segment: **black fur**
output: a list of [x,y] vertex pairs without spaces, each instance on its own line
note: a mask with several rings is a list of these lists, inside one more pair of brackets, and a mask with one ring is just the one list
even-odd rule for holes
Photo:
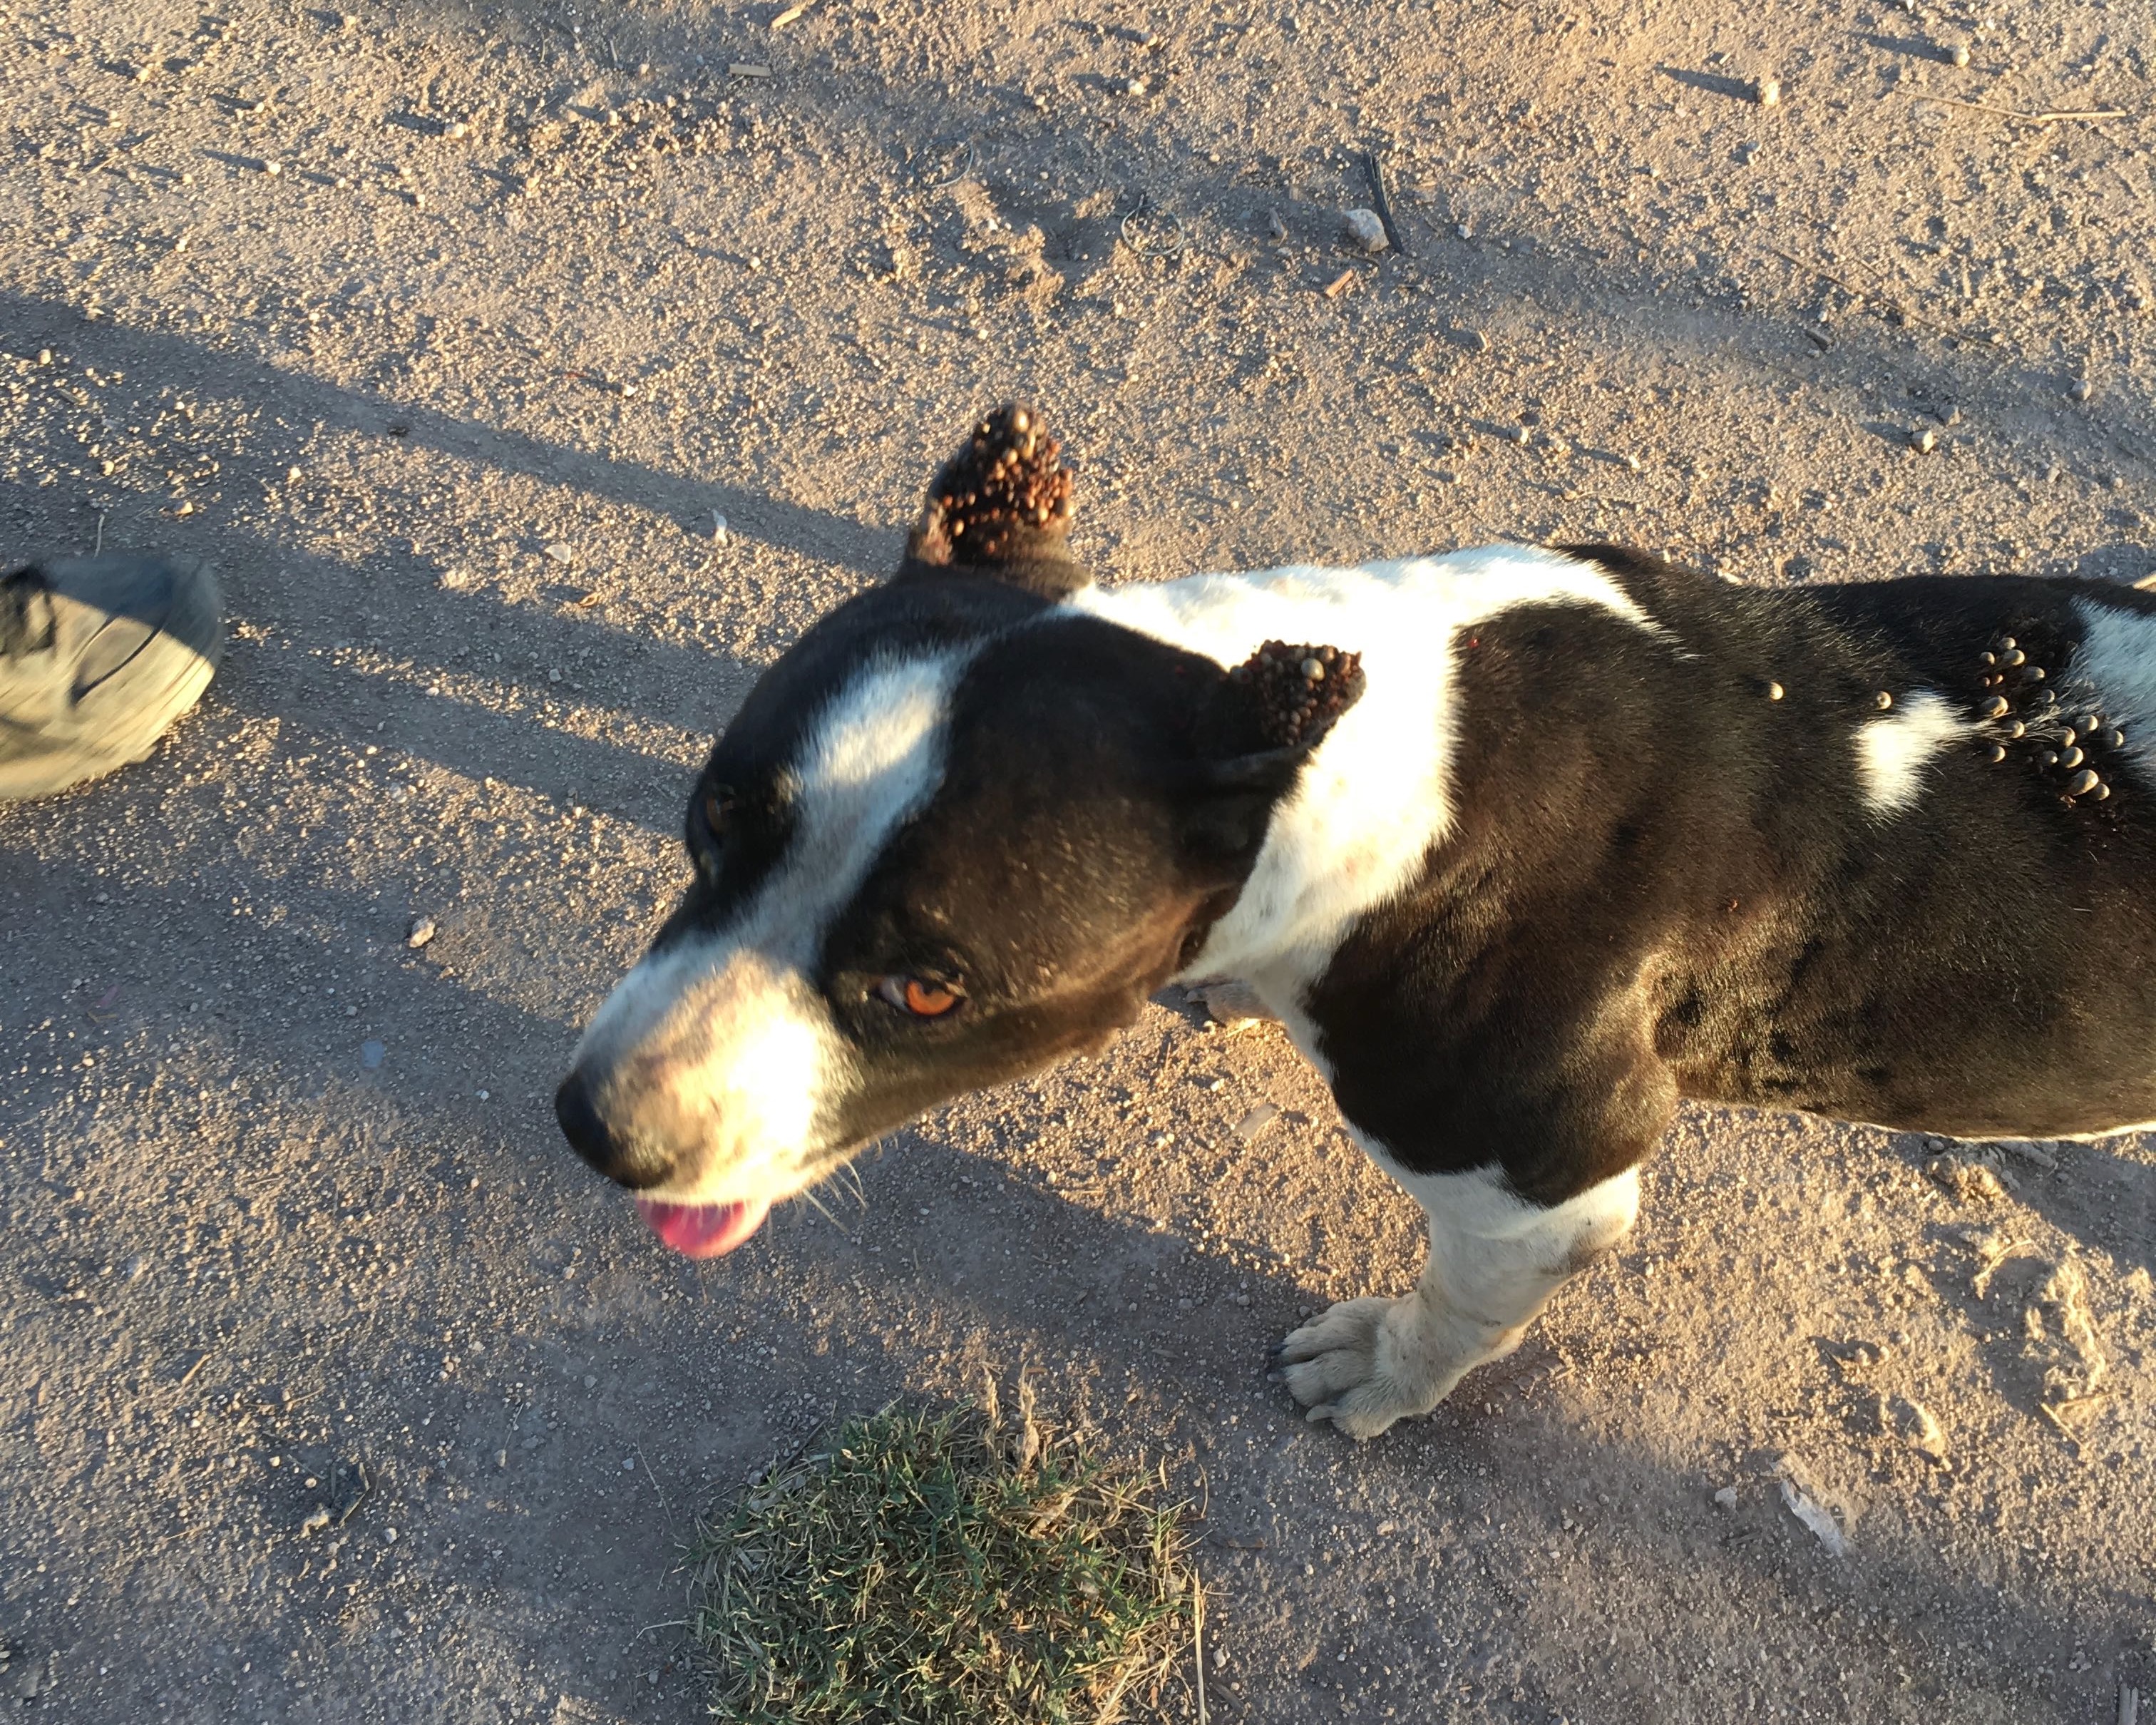
[[1750,590],[1622,551],[1584,547],[1670,634],[1667,640],[1579,607],[1516,612],[1458,644],[1463,738],[1456,765],[1457,824],[1413,891],[1362,921],[1310,1003],[1343,1111],[1413,1170],[1449,1173],[1499,1159],[1522,1194],[1553,1204],[1637,1161],[1666,1129],[1677,1097],[1784,1108],[1954,1135],[2046,1137],[2156,1117],[2156,807],[2125,773],[2101,805],[2066,800],[2058,775],[2018,752],[1995,764],[1981,742],[1950,748],[1930,767],[1920,814],[1876,819],[1861,806],[1849,737],[1880,696],[1921,686],[1980,700],[1980,653],[2000,634],[2041,639],[2055,666],[2067,665],[2081,634],[2075,596],[2156,614],[2150,596],[2087,582],[1921,578],[1794,592]]

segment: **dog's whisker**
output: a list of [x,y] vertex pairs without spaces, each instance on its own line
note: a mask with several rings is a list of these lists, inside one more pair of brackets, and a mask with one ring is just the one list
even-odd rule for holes
[[845,1227],[817,1195],[814,1189],[805,1189],[799,1195],[813,1206],[825,1220],[850,1242],[859,1244],[858,1238]]

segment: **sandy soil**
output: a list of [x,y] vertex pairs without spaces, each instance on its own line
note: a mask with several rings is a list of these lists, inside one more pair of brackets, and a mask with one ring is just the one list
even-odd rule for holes
[[[1689,1111],[1654,1163],[1639,1236],[1435,1417],[1362,1449],[1300,1423],[1261,1358],[1304,1307],[1410,1278],[1419,1230],[1273,1029],[1227,1035],[1165,1001],[1109,1057],[950,1108],[863,1161],[860,1181],[708,1267],[669,1258],[558,1142],[547,1104],[573,1035],[675,890],[685,781],[749,678],[824,608],[889,567],[929,465],[979,407],[1022,393],[1046,405],[1086,463],[1078,542],[1108,579],[1541,536],[1614,536],[1763,583],[1999,568],[2138,578],[2152,570],[2150,9],[2095,0],[1971,13],[1529,0],[1120,5],[1111,0],[825,0],[777,31],[778,6],[305,6],[19,0],[0,12],[0,535],[8,552],[161,546],[213,558],[227,578],[234,642],[210,697],[149,763],[53,803],[0,809],[0,1694],[57,1721],[683,1721],[699,1714],[672,1553],[691,1520],[822,1418],[1029,1362],[1114,1444],[1163,1453],[1207,1503],[1215,1720],[2108,1722],[2121,1681],[2156,1688],[2156,1142],[2052,1147],[1934,1178],[1926,1142],[1798,1119]],[[1339,239],[1381,148],[1410,255],[1353,256]],[[2035,126],[1997,110],[2127,111]]]

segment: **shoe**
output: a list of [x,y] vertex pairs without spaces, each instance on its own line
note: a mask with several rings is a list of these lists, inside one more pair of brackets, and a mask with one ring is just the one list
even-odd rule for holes
[[116,556],[53,559],[0,575],[0,800],[21,800],[53,794],[146,757],[165,731],[199,699],[221,659],[223,636],[218,583],[208,568],[180,558]]

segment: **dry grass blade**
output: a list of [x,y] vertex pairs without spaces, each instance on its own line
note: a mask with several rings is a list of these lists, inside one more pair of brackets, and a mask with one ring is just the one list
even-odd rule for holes
[[700,1550],[690,1628],[716,1666],[715,1717],[755,1725],[1113,1725],[1137,1685],[1159,1682],[1192,1642],[1198,1606],[1180,1502],[1168,1502],[1154,1474],[1105,1458],[1090,1444],[1044,1426],[1022,1376],[1014,1430],[1004,1420],[992,1382],[977,1406],[937,1414],[896,1408],[844,1423],[810,1453],[749,1491],[724,1525],[706,1530]]

